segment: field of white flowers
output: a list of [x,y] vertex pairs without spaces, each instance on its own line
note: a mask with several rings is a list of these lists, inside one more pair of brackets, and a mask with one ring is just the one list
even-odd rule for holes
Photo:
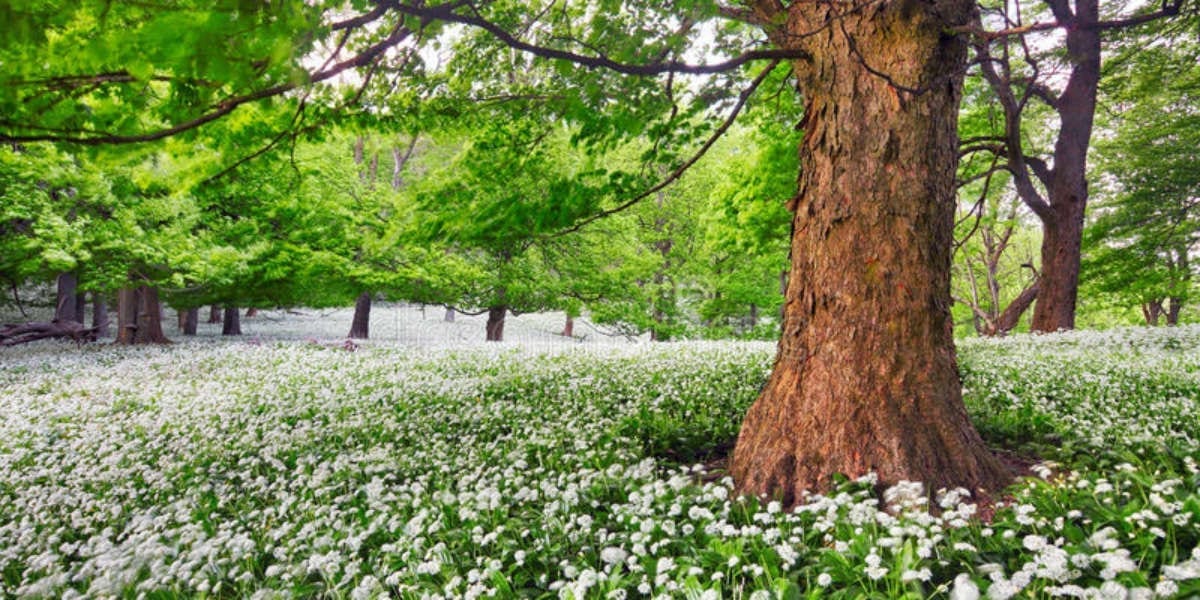
[[942,492],[931,512],[913,486],[898,486],[876,501],[870,481],[847,481],[833,494],[812,497],[794,511],[731,496],[729,480],[698,467],[727,445],[770,367],[774,345],[754,343],[476,345],[434,348],[383,337],[352,352],[268,330],[234,341],[208,336],[166,347],[132,348],[45,343],[0,350],[0,597],[435,597],[696,598],[909,597],[994,598],[1058,596],[1116,598],[1187,597],[1200,594],[1200,328],[1115,331],[962,343],[959,352],[969,410],[989,442],[1045,460],[985,522],[962,491]]

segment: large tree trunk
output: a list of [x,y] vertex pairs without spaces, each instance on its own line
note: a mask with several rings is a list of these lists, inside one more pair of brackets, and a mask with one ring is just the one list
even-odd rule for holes
[[1081,263],[1081,246],[1086,198],[1086,185],[1082,185],[1083,191],[1061,201],[1052,208],[1054,219],[1043,221],[1043,237],[1041,251],[1042,268],[1031,327],[1033,331],[1046,332],[1074,329],[1078,290],[1078,282]]
[[354,313],[350,330],[347,337],[361,339],[368,339],[369,335],[369,325],[371,305],[371,294],[368,292],[363,292],[358,297],[356,301]]
[[184,313],[182,331],[185,336],[195,336],[197,333],[199,317],[199,307],[188,308]]
[[488,308],[488,318],[486,326],[486,341],[494,341],[498,342],[503,340],[504,326],[508,307],[505,305],[493,306]]
[[163,332],[161,322],[162,310],[158,297],[157,288],[149,286],[140,286],[136,288],[122,288],[118,294],[118,321],[117,344],[128,344],[170,343]]
[[107,338],[111,335],[110,332],[108,304],[107,298],[102,294],[96,292],[92,292],[92,328],[96,330],[96,335],[98,340]]
[[240,316],[237,307],[233,306],[225,306],[223,314],[223,318],[222,335],[229,336],[242,335],[240,324]]
[[994,491],[1009,481],[1009,472],[987,448],[967,418],[957,371],[949,308],[950,255],[955,204],[954,179],[957,160],[957,118],[965,53],[964,41],[944,36],[945,29],[968,22],[973,3],[963,0],[920,3],[886,3],[845,15],[836,3],[792,3],[785,30],[771,35],[777,45],[805,50],[814,58],[794,64],[806,104],[799,189],[794,208],[791,260],[782,335],[772,375],[743,422],[730,467],[739,491],[797,502],[804,492],[827,489],[835,473],[855,477],[874,471],[883,485],[903,480],[921,481],[932,489],[957,486]]
[[74,273],[62,273],[57,276],[56,285],[57,289],[56,300],[56,307],[54,319],[61,321],[76,321],[82,323],[81,319],[77,318],[78,307],[77,278]]

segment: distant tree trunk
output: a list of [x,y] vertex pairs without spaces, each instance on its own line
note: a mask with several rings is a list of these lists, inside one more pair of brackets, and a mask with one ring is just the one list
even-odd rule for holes
[[209,314],[207,322],[211,324],[220,323],[222,322],[222,308],[218,305],[214,304],[210,306]]
[[1169,326],[1176,326],[1179,322],[1179,317],[1183,303],[1182,298],[1175,296],[1173,296],[1168,299],[1168,306],[1166,314],[1166,324]]
[[[1051,161],[1025,154],[1022,122],[1030,83],[1022,72],[1019,78],[1009,76],[1018,71],[1007,64],[1008,51],[997,58],[990,55],[989,42],[977,37],[976,48],[983,75],[995,92],[1004,111],[1005,125],[1005,158],[1017,192],[1043,224],[1040,284],[1031,324],[1032,331],[1047,332],[1074,328],[1079,278],[1083,224],[1088,195],[1086,161],[1092,133],[1101,70],[1102,30],[1098,25],[1102,18],[1099,0],[1048,0],[1046,4],[1059,22],[1069,24],[1064,30],[1065,44],[1066,82],[1060,95],[1043,84],[1041,88],[1060,120]],[[1034,184],[1035,177],[1046,190],[1045,197]]]
[[573,315],[567,314],[565,324],[563,329],[561,335],[565,337],[573,337],[574,324],[574,320]]
[[750,308],[748,324],[748,329],[752,330],[756,328],[758,324],[758,308],[756,304],[750,303]]
[[347,337],[358,339],[368,339],[369,335],[369,325],[371,305],[371,294],[368,292],[363,292],[357,297],[351,327]]
[[250,307],[246,309],[244,317],[248,318],[252,318],[258,316],[259,310],[255,307]]
[[74,273],[62,273],[57,276],[56,310],[54,318],[59,321],[75,321],[78,311],[77,279]]
[[75,311],[73,316],[75,321],[81,324],[85,323],[84,322],[86,311],[86,298],[84,293],[77,293],[75,296]]
[[508,308],[506,305],[490,306],[488,312],[488,318],[486,326],[486,341],[494,341],[498,342],[503,340],[504,327],[506,315]]
[[162,316],[162,307],[159,300],[157,287],[141,286],[138,290],[138,312],[137,343],[169,343],[163,332],[161,320]]
[[118,294],[118,323],[117,344],[128,344],[169,343],[162,330],[161,316],[162,311],[158,296],[157,288],[149,286],[140,286],[136,288],[122,288]]
[[1003,464],[990,452],[968,420],[955,360],[949,293],[957,156],[957,120],[965,53],[965,36],[947,36],[946,29],[969,22],[975,4],[968,0],[884,3],[862,11],[845,11],[830,3],[753,3],[761,10],[778,10],[779,29],[769,34],[778,46],[806,51],[812,58],[793,63],[805,104],[798,195],[793,201],[791,264],[782,334],[771,376],[746,416],[729,467],[739,492],[778,498],[788,505],[802,500],[804,491],[828,490],[835,473],[855,478],[874,471],[883,485],[905,480],[920,481],[929,489],[961,487],[996,491],[1012,479]]
[[240,314],[236,306],[225,306],[223,313],[224,317],[223,320],[222,335],[229,336],[242,335],[240,324]]
[[137,326],[137,309],[138,305],[137,290],[133,288],[121,288],[118,292],[117,310],[118,320],[117,343],[126,345],[135,343],[135,338]]
[[1043,221],[1043,237],[1041,253],[1042,269],[1039,294],[1034,307],[1032,330],[1040,332],[1049,332],[1074,329],[1081,255],[1081,243],[1087,194],[1085,183],[1078,183],[1082,191],[1074,190],[1053,209],[1054,216],[1052,220]]
[[1147,326],[1158,326],[1160,317],[1163,312],[1162,300],[1155,299],[1143,302],[1141,306],[1144,318]]
[[451,307],[447,307],[444,317],[444,322],[454,322],[456,313],[455,309]]
[[110,336],[110,329],[107,299],[101,294],[96,292],[92,292],[92,327],[97,329],[97,339],[103,339]]
[[182,329],[184,336],[195,336],[197,333],[199,317],[199,307],[193,307],[188,309],[184,313]]
[[177,323],[177,327],[180,332],[183,332],[185,327],[187,309],[180,309],[176,308]]

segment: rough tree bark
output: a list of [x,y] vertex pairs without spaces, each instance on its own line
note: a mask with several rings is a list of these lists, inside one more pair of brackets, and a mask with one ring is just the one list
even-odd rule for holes
[[371,305],[371,294],[368,292],[362,292],[356,299],[355,307],[351,327],[347,337],[358,339],[368,339],[369,335],[369,325]]
[[163,333],[161,319],[162,312],[156,287],[140,286],[136,288],[123,288],[118,293],[118,329],[116,343],[123,344],[171,343]]
[[957,119],[966,41],[945,34],[948,28],[968,23],[974,6],[967,0],[872,3],[869,10],[851,11],[837,3],[793,3],[788,7],[766,0],[754,4],[762,23],[786,22],[785,27],[767,31],[776,45],[806,51],[812,58],[792,64],[806,103],[798,194],[791,207],[794,211],[791,258],[782,335],[772,375],[744,420],[729,469],[740,492],[777,497],[790,504],[800,500],[805,490],[826,490],[834,473],[855,477],[874,471],[882,484],[915,479],[934,489],[955,486],[995,491],[1011,478],[969,422],[962,401],[951,328],[949,282],[957,158]]
[[222,331],[222,335],[229,336],[238,336],[242,335],[240,324],[240,314],[236,306],[226,306],[223,312]]
[[508,308],[507,305],[497,305],[488,308],[488,319],[486,325],[486,341],[503,341],[503,337],[505,321]]

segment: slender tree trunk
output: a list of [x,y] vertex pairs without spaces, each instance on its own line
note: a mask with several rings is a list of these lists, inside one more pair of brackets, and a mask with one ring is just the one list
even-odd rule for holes
[[444,322],[455,322],[455,314],[456,312],[454,308],[447,307],[444,317]]
[[806,104],[798,197],[794,201],[791,265],[782,334],[772,375],[744,420],[729,469],[740,492],[781,498],[787,505],[799,501],[804,491],[827,489],[834,473],[857,477],[875,471],[882,485],[914,479],[933,489],[958,486],[995,491],[1011,477],[970,424],[962,401],[952,334],[949,287],[957,157],[957,119],[965,54],[965,40],[944,35],[948,28],[968,22],[974,5],[966,0],[921,3],[886,3],[853,13],[834,3],[757,3],[758,10],[788,10],[786,29],[770,33],[775,44],[807,51],[813,58],[793,63]]
[[369,335],[369,327],[371,304],[371,294],[368,292],[362,292],[356,299],[355,307],[351,327],[347,337],[359,339],[368,339]]
[[76,320],[78,309],[77,279],[75,273],[62,273],[57,276],[57,287],[55,319],[59,321],[72,321]]
[[258,315],[259,311],[256,307],[248,307],[245,312],[245,318],[253,318]]
[[758,324],[758,309],[757,305],[752,303],[750,307],[748,325],[748,329],[752,330],[756,328]]
[[180,309],[176,309],[177,322],[177,326],[178,330],[182,333],[185,329],[187,314],[187,309]]
[[222,308],[218,305],[215,304],[210,306],[209,314],[207,322],[211,324],[220,323],[222,322]]
[[97,329],[97,340],[104,339],[110,336],[110,329],[107,298],[104,295],[96,292],[92,292],[92,327]]
[[240,324],[240,314],[236,306],[225,306],[223,313],[223,320],[222,335],[229,336],[238,336],[242,335]]
[[488,307],[488,318],[486,326],[486,341],[494,341],[498,342],[503,340],[504,326],[508,307],[504,305]]
[[573,316],[567,313],[565,323],[561,335],[564,337],[573,337],[574,326],[575,324]]

